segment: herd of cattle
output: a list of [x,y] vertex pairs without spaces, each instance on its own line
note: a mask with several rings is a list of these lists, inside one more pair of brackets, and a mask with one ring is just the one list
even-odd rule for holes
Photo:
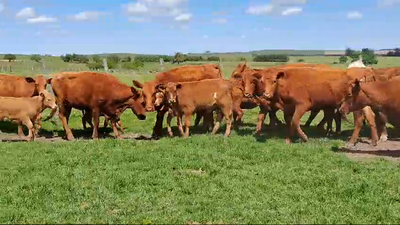
[[[106,127],[110,121],[116,138],[120,138],[120,132],[123,132],[120,116],[126,109],[130,109],[141,120],[145,120],[148,112],[157,112],[156,122],[153,131],[153,137],[162,136],[162,127],[165,114],[167,114],[168,133],[172,137],[171,120],[176,117],[179,130],[183,137],[188,137],[192,116],[196,114],[195,127],[203,120],[203,126],[206,131],[211,128],[214,135],[218,130],[223,118],[226,122],[225,136],[230,136],[232,126],[236,128],[240,126],[245,109],[260,108],[255,134],[260,135],[266,115],[269,114],[270,126],[278,126],[284,124],[276,116],[277,111],[282,110],[284,114],[284,121],[288,129],[286,142],[290,143],[293,136],[297,133],[305,142],[309,139],[300,126],[300,120],[307,111],[312,111],[305,125],[309,126],[319,112],[324,111],[324,117],[317,127],[326,132],[331,134],[333,121],[336,123],[336,133],[341,133],[341,122],[349,112],[353,112],[355,127],[350,143],[355,144],[365,118],[371,127],[372,144],[377,145],[378,140],[387,141],[386,122],[396,126],[400,124],[400,96],[397,89],[400,85],[400,67],[377,69],[369,67],[354,67],[346,69],[339,69],[320,64],[298,63],[260,69],[251,68],[246,64],[239,64],[229,79],[224,79],[218,65],[211,64],[182,66],[157,75],[154,80],[143,83],[133,80],[133,88],[122,83],[112,75],[94,72],[68,72],[57,74],[48,79],[41,76],[33,78],[8,75],[0,75],[0,120],[8,119],[18,124],[18,134],[23,136],[22,123],[29,129],[28,140],[33,140],[41,127],[41,112],[48,107],[52,110],[47,120],[53,117],[57,111],[66,133],[67,140],[75,140],[67,121],[73,108],[83,111],[82,124],[85,129],[87,122],[93,129],[93,139],[98,139],[99,117],[104,115]],[[54,96],[45,89],[49,84],[52,88]],[[214,121],[214,111],[218,117]],[[326,123],[327,129],[323,129]]]

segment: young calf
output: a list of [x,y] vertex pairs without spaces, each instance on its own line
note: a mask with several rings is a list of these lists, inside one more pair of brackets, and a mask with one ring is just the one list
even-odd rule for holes
[[[82,110],[82,115],[83,113],[82,120],[82,125],[85,130],[87,128],[86,124],[88,123],[91,127],[93,130],[92,116],[92,112],[89,110]],[[104,128],[106,128],[110,122],[111,122],[109,117],[105,114],[104,113],[100,113],[100,116],[104,116]],[[123,127],[121,122],[119,119],[116,123],[118,130],[122,133],[124,133]],[[119,114],[118,112],[118,118],[122,112],[126,110],[124,109],[125,110],[120,110]]]
[[[226,136],[230,135],[232,123],[233,106],[232,94],[233,86],[230,81],[221,79],[209,79],[200,81],[179,83],[170,82],[165,85],[163,84],[157,85],[156,89],[160,92],[165,93],[165,101],[169,104],[172,111],[177,117],[179,129],[185,138],[189,136],[189,128],[192,116],[196,111],[203,110],[207,114],[211,114],[214,110],[219,109],[223,113],[219,115],[212,132],[214,135],[218,130],[222,119],[222,115],[225,117],[227,125],[225,135]],[[183,132],[182,124],[181,120],[182,116],[185,116],[185,132]]]
[[24,124],[29,130],[28,140],[33,141],[35,137],[35,128],[34,124],[39,117],[42,111],[47,108],[56,109],[57,107],[55,99],[48,91],[44,90],[40,92],[39,96],[31,97],[17,97],[19,98],[11,97],[0,97],[0,120],[7,118],[14,122],[18,122],[18,130],[22,129],[22,124]]

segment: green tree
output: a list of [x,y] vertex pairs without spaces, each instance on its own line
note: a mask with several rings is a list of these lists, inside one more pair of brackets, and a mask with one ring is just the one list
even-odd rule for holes
[[97,63],[101,63],[102,61],[102,60],[99,55],[93,55],[92,58],[93,62]]
[[378,62],[376,55],[372,49],[367,48],[363,48],[361,52],[362,60],[365,65],[368,65],[377,64]]
[[360,52],[356,51],[355,50],[351,56],[350,54],[351,62],[355,62],[355,61],[359,60],[360,56]]
[[126,56],[128,57],[125,57],[120,61],[125,62],[131,62],[132,60],[130,56]]
[[119,56],[117,55],[110,55],[107,57],[107,61],[113,64],[118,64],[121,60]]
[[177,52],[174,57],[174,63],[178,63],[179,64],[185,61],[185,57],[182,53],[178,52]]
[[303,59],[299,59],[296,61],[300,63],[301,62],[305,62],[305,60]]
[[348,57],[346,56],[341,56],[339,59],[339,63],[342,64],[343,64],[347,63],[348,59]]
[[33,61],[40,62],[42,60],[42,56],[37,54],[33,54],[35,55],[31,55],[30,59]]
[[16,55],[12,54],[5,54],[4,57],[4,59],[9,61],[10,62],[16,60]]
[[351,56],[356,52],[350,48],[347,48],[345,51],[345,56]]

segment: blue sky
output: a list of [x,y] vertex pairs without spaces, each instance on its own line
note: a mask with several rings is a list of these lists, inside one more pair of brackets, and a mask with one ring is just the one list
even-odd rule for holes
[[380,49],[400,46],[400,31],[397,27],[400,20],[400,0],[195,0],[70,0],[66,1],[56,0],[0,0],[0,53],[15,53],[22,54],[45,53],[57,55],[74,52],[84,54],[111,52],[145,53],[152,54],[172,54],[177,51],[186,52],[202,52],[206,51],[221,52],[244,51],[267,49],[306,49],[341,50],[347,47],[359,49],[365,47]]

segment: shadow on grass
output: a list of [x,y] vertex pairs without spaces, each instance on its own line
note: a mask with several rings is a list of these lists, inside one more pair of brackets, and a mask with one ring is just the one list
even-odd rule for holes
[[[362,154],[366,154],[378,156],[386,156],[396,158],[400,158],[400,149],[398,150],[353,150],[342,148],[336,146],[331,148],[333,152],[343,153]],[[378,146],[374,148],[379,148],[379,146]],[[373,148],[372,146],[371,148]]]

